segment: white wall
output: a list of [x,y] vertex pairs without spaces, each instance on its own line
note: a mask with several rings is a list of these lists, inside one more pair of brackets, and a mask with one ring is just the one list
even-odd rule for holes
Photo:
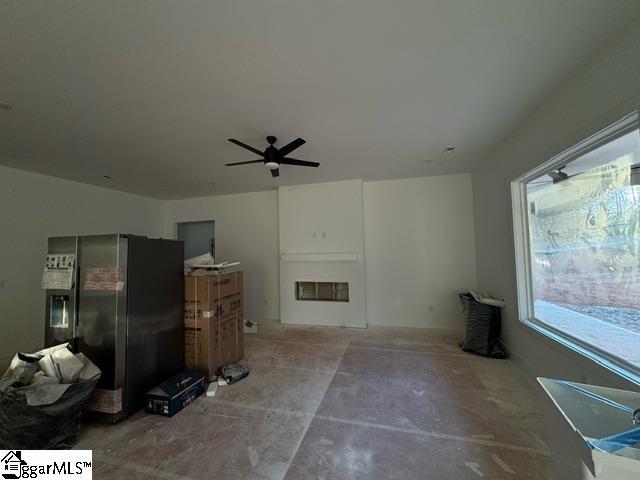
[[44,258],[47,248],[47,237],[53,236],[113,233],[131,233],[158,237],[162,232],[162,209],[159,201],[144,197],[119,192],[0,166],[0,312],[0,360],[13,355],[18,350],[29,350],[42,347],[44,331],[44,294],[40,287]]
[[367,287],[367,312],[369,324],[439,328],[462,328],[461,309],[457,294],[476,285],[476,272],[471,183],[470,174],[371,182],[364,183],[364,217]]
[[164,236],[168,238],[176,238],[176,222],[207,220],[215,220],[216,240],[216,261],[241,261],[240,267],[245,273],[245,314],[249,319],[272,318],[279,318],[278,221],[278,191],[268,191],[197,198],[164,202],[165,213]]
[[[175,238],[176,221],[216,220],[216,245],[219,260],[241,259],[246,280],[247,314],[259,318],[281,318],[279,294],[291,301],[294,293],[289,284],[294,276],[313,273],[318,279],[337,280],[336,274],[350,281],[357,311],[348,318],[330,308],[303,316],[291,311],[292,323],[311,323],[365,325],[365,316],[369,324],[437,328],[460,328],[462,316],[456,293],[476,285],[475,256],[470,175],[458,175],[371,182],[350,181],[325,183],[281,188],[279,192],[273,191],[217,196],[165,202],[165,237]],[[291,263],[281,279],[279,257],[280,253],[319,253],[356,252],[360,260],[352,270],[348,262],[335,264],[331,270],[318,263]],[[280,279],[287,283],[280,293]],[[326,318],[317,320],[322,313]]]
[[[285,187],[279,188],[279,208],[280,254],[307,254],[350,253],[355,254],[355,261],[340,261],[280,262],[280,279],[281,319],[283,323],[362,327],[366,326],[366,314],[363,230],[363,193],[361,179]],[[297,301],[295,297],[295,281],[336,281],[349,283],[349,302],[337,303]]]
[[506,299],[507,305],[503,317],[503,340],[510,351],[525,362],[533,374],[571,379],[595,384],[631,387],[608,371],[535,332],[519,322],[517,314],[515,268],[509,182],[593,133],[609,125],[632,111],[640,109],[640,20],[635,20],[632,25],[539,108],[533,115],[510,135],[473,173],[474,206],[479,289]]
[[362,180],[349,180],[293,186],[279,188],[280,230],[280,253],[339,252],[352,252],[363,253],[363,231]]
[[[356,252],[359,258],[354,276],[348,278],[353,284],[352,298],[358,299],[358,311],[345,324],[364,325],[366,309],[371,324],[404,326],[455,327],[461,314],[455,295],[459,290],[473,286],[474,268],[469,180],[467,175],[363,183],[359,180],[309,186],[318,196],[304,194],[284,208],[286,240],[279,246],[278,191],[273,191],[217,196],[165,202],[0,166],[0,218],[2,222],[0,241],[0,316],[0,360],[19,350],[38,348],[43,340],[44,296],[39,286],[48,236],[121,232],[175,238],[177,222],[214,219],[216,223],[216,245],[219,260],[240,260],[245,273],[246,314],[255,318],[280,318],[279,252]],[[328,199],[327,203],[317,202],[318,198]]]

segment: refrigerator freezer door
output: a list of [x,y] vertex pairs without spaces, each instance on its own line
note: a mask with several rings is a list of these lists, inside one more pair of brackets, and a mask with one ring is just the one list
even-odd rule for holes
[[[118,391],[124,387],[126,352],[126,313],[127,291],[126,285],[127,267],[127,239],[119,235],[80,236],[78,241],[80,254],[78,292],[78,349],[94,362],[103,372],[97,390]],[[122,410],[122,402],[104,409],[116,413]],[[110,395],[109,398],[121,399],[121,395]]]
[[125,410],[128,415],[143,405],[144,394],[151,388],[181,372],[184,368],[184,288],[183,265],[183,245],[181,241],[133,237],[129,238],[128,289],[127,317],[128,321]]

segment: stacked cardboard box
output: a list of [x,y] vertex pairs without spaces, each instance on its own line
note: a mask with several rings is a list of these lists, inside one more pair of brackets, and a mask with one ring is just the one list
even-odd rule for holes
[[185,308],[184,312],[185,330],[185,363],[187,369],[198,369],[209,380],[214,376],[219,367],[236,362],[242,358],[244,353],[243,338],[243,272],[231,272],[204,276],[185,276]]

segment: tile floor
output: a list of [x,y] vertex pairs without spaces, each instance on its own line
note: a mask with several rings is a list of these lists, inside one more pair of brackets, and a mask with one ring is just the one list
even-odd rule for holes
[[94,478],[99,479],[312,479],[550,479],[544,423],[539,407],[540,395],[535,386],[527,382],[511,361],[487,359],[467,354],[456,348],[456,334],[430,330],[371,327],[365,330],[311,327],[281,327],[278,323],[263,322],[258,334],[245,335],[245,363],[252,369],[249,377],[236,385],[220,387],[216,398],[201,397],[172,419],[139,412],[116,426],[94,423],[86,425],[76,448],[94,449]]

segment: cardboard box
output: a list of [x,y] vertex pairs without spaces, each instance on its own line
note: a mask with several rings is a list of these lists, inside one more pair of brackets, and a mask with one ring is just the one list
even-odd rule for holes
[[171,417],[184,408],[204,392],[205,386],[205,380],[203,375],[194,369],[177,375],[159,385],[145,394],[145,410],[150,413],[154,413]]
[[186,368],[199,370],[210,381],[216,374],[219,367],[232,363],[236,363],[244,356],[243,327],[243,314],[233,314],[223,318],[196,319],[192,318],[185,319],[185,362]]
[[214,377],[219,367],[228,364],[237,362],[244,356],[243,334],[243,276],[242,271],[204,276],[185,276],[185,308],[184,312],[185,330],[185,361],[187,368],[193,368],[202,372],[209,381]]
[[244,317],[242,313],[238,314],[237,329],[237,358],[241,360],[244,356]]
[[234,294],[218,300],[211,301],[197,306],[194,304],[185,304],[185,308],[184,313],[185,319],[197,319],[220,318],[233,314],[242,312],[243,307],[242,296],[241,294]]
[[238,353],[237,319],[237,315],[234,315],[220,320],[220,365],[223,366],[228,364],[235,363],[238,359]]
[[122,387],[115,390],[100,388],[95,388],[90,398],[84,406],[85,409],[97,412],[113,415],[122,412],[123,408],[122,393]]
[[217,319],[185,319],[185,367],[188,369],[194,369],[199,371],[209,380],[215,376],[218,368],[220,367],[220,356],[219,352],[220,348],[219,325]]
[[242,294],[243,286],[243,276],[242,272],[232,272],[228,273],[216,274],[204,276],[185,276],[185,307],[195,309],[199,308],[206,311],[215,309],[213,307],[218,301],[234,295]]

